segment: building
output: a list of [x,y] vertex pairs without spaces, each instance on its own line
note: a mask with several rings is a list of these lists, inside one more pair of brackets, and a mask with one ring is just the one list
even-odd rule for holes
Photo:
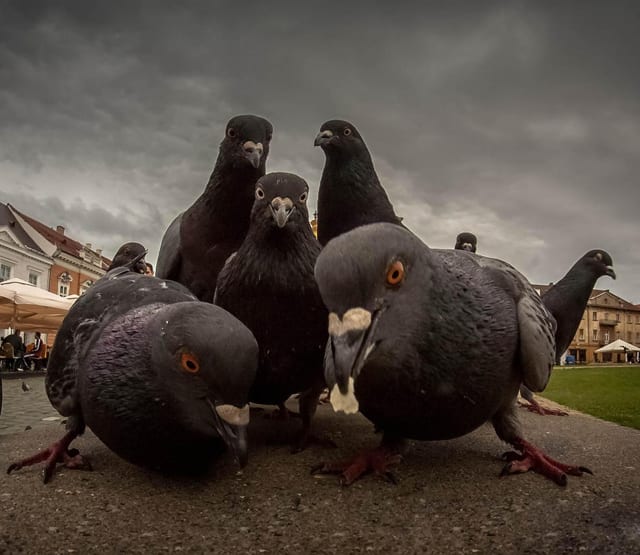
[[[0,203],[0,282],[14,277],[28,281],[36,286],[63,296],[75,294],[80,295],[105,273],[111,262],[108,258],[103,257],[101,249],[93,249],[90,243],[83,244],[66,235],[64,226],[58,226],[54,229],[18,210],[10,204]],[[54,334],[47,334],[46,341],[49,346],[53,343]],[[31,334],[26,334],[25,342],[31,341]]]
[[43,249],[31,236],[25,228],[24,223],[12,209],[10,205],[0,203],[0,282],[12,278],[19,278],[45,289],[49,288],[51,270],[53,259],[47,249]]
[[[567,352],[579,363],[606,362],[626,362],[628,356],[624,353],[594,353],[597,349],[617,339],[622,339],[629,343],[640,346],[640,305],[635,305],[616,295],[609,290],[594,289],[590,297],[578,328]],[[540,285],[532,285],[542,295],[551,285],[544,286]]]
[[21,219],[28,234],[46,250],[51,251],[52,264],[48,286],[48,290],[62,296],[66,296],[74,294],[79,295],[85,291],[96,281],[105,274],[111,261],[107,258],[103,257],[101,249],[93,249],[90,243],[82,243],[66,235],[64,226],[58,225],[55,229],[20,212],[10,205],[8,205],[14,214]]

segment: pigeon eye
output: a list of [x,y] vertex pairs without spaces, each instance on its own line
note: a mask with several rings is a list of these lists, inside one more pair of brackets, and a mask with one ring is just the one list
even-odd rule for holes
[[235,130],[236,129],[230,128],[227,131],[227,136],[230,138],[235,138],[237,134]]
[[351,135],[352,131],[351,129],[347,127],[347,128],[344,129],[343,133],[346,137],[347,136]]
[[189,373],[196,374],[200,369],[200,364],[198,358],[194,355],[188,352],[182,352],[180,359],[181,365],[183,370]]
[[308,194],[306,193],[308,192],[303,192],[305,193],[301,194],[299,198],[300,202],[306,202]]
[[257,187],[256,190],[255,195],[257,199],[263,199],[265,196],[265,194],[262,188],[261,187]]
[[394,287],[400,285],[403,280],[405,276],[405,269],[403,264],[400,260],[396,260],[388,266],[386,276],[386,281],[387,285]]

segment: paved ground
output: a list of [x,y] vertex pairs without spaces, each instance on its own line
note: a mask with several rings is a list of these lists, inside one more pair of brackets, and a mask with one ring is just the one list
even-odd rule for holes
[[[170,478],[140,469],[117,458],[89,432],[75,445],[94,462],[94,472],[60,471],[49,485],[41,484],[39,467],[0,476],[0,552],[13,553],[173,552],[260,553],[302,552],[311,553],[640,553],[640,432],[575,413],[567,417],[541,417],[520,411],[529,439],[563,461],[587,465],[596,475],[570,479],[565,489],[533,473],[498,479],[504,447],[488,426],[451,442],[414,443],[396,473],[399,483],[396,487],[372,475],[344,490],[333,476],[311,477],[308,470],[320,460],[345,458],[361,447],[376,445],[378,438],[364,417],[335,416],[330,406],[321,407],[316,420],[317,431],[336,440],[338,449],[315,447],[293,456],[282,442],[300,423],[271,422],[254,412],[251,431],[252,447],[249,464],[241,473],[226,456],[204,478]],[[42,421],[53,413],[44,395],[42,378],[27,378],[32,391],[22,393],[21,380],[5,380],[5,404],[0,422],[0,468],[61,436],[61,421]]]

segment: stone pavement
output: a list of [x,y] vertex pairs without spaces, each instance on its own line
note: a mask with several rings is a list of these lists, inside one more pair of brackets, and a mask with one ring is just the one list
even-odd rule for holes
[[[249,465],[240,472],[228,455],[223,456],[204,477],[168,477],[133,466],[110,452],[90,431],[72,444],[93,462],[94,472],[59,470],[48,485],[41,484],[41,467],[26,468],[8,475],[0,472],[0,553],[341,553],[552,553],[640,554],[640,432],[577,413],[564,417],[540,417],[522,409],[519,413],[527,438],[561,461],[589,466],[595,474],[571,478],[564,489],[534,473],[498,478],[503,463],[499,457],[506,449],[488,425],[456,440],[436,442],[411,442],[411,448],[395,472],[399,481],[396,486],[370,475],[348,488],[341,488],[335,476],[310,476],[309,469],[320,461],[344,459],[380,441],[371,424],[361,416],[335,415],[329,406],[322,405],[313,424],[317,434],[334,439],[337,449],[315,446],[293,456],[287,444],[300,424],[298,419],[282,422],[268,420],[252,410]],[[63,432],[60,422],[41,421],[50,412],[44,403],[41,379],[28,379],[33,391],[22,394],[20,380],[6,380],[8,414],[0,415],[0,422],[23,430],[0,435],[0,469],[60,438]]]
[[[15,377],[2,379],[3,394],[2,413],[0,417],[0,435],[25,431],[27,427],[38,429],[42,428],[59,429],[62,418],[52,406],[47,397],[44,386],[44,377],[40,375],[34,375],[28,372]],[[23,382],[29,386],[31,390],[24,392],[22,388]]]

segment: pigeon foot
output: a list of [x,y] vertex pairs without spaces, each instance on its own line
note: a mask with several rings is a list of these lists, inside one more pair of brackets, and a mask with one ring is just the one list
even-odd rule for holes
[[522,402],[518,402],[521,407],[525,408],[531,412],[544,416],[546,415],[559,416],[568,416],[567,412],[557,409],[548,409],[541,406],[536,400],[531,400],[527,403]]
[[587,468],[582,466],[568,465],[553,459],[545,454],[541,450],[525,440],[519,439],[512,445],[522,453],[508,452],[503,455],[503,459],[508,461],[501,473],[500,477],[510,474],[522,473],[532,470],[552,480],[561,486],[566,486],[568,480],[566,475],[581,476],[585,473],[594,474]]
[[90,462],[85,458],[80,455],[78,449],[69,449],[69,445],[78,435],[74,432],[68,432],[63,438],[43,450],[32,456],[17,462],[11,464],[7,470],[7,475],[15,470],[19,470],[24,467],[33,465],[44,461],[45,465],[43,472],[43,483],[48,483],[53,475],[55,468],[58,463],[62,463],[66,468],[73,469],[92,470]]
[[346,486],[350,485],[367,473],[372,472],[381,476],[393,484],[397,484],[397,480],[389,468],[401,462],[402,456],[397,450],[382,445],[374,449],[359,454],[354,458],[346,462],[322,463],[314,467],[311,471],[312,474],[341,474],[341,485]]

